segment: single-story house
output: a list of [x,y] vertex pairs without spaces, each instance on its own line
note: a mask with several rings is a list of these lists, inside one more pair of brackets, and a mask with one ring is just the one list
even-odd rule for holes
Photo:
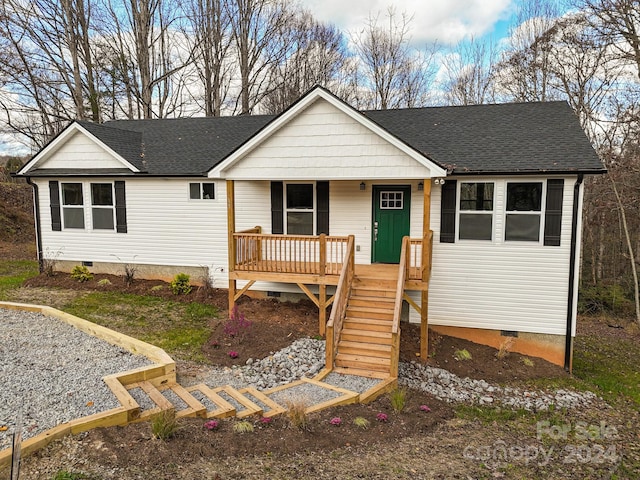
[[567,102],[553,102],[358,111],[322,87],[315,87],[280,115],[112,121],[102,124],[75,120],[19,171],[34,187],[39,258],[54,259],[63,271],[84,263],[92,272],[123,273],[123,264],[137,265],[139,277],[170,279],[181,271],[196,279],[206,266],[217,287],[228,287],[230,305],[246,292],[285,297],[294,293],[308,295],[319,307],[319,330],[327,335],[328,363],[357,372],[396,372],[401,318],[421,323],[421,356],[427,357],[427,329],[497,347],[509,340],[514,351],[544,358],[569,369],[575,332],[584,175],[606,172]]

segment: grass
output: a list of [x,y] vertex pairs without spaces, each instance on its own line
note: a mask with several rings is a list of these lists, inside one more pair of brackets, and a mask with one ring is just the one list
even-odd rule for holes
[[163,349],[169,354],[182,359],[206,363],[207,359],[201,351],[210,336],[209,318],[216,318],[217,308],[195,302],[189,304],[164,300],[158,297],[112,292],[92,292],[74,300],[63,308],[64,311],[155,345]]
[[299,429],[303,429],[307,427],[308,421],[308,416],[306,412],[308,402],[304,399],[293,399],[286,402],[285,403],[286,410],[285,414],[291,426]]
[[38,264],[36,261],[24,260],[17,260],[13,261],[0,261],[0,300],[10,300],[9,290],[20,287],[25,280],[34,276],[38,275]]
[[590,386],[609,403],[616,404],[621,401],[621,396],[632,400],[640,408],[640,372],[637,367],[640,356],[640,344],[627,340],[615,339],[599,336],[580,336],[575,339],[573,374]]
[[57,472],[52,478],[52,480],[90,480],[94,477],[90,477],[81,473],[73,472],[63,470]]
[[151,428],[154,438],[165,441],[173,437],[179,428],[178,422],[176,418],[175,411],[172,409],[163,411],[153,417],[151,421]]
[[393,390],[389,394],[389,398],[391,405],[395,412],[400,412],[404,409],[406,405],[406,401],[407,391],[405,388],[398,388]]
[[247,433],[251,433],[254,431],[254,427],[252,423],[248,421],[244,420],[245,421],[239,421],[233,424],[233,431],[240,434]]

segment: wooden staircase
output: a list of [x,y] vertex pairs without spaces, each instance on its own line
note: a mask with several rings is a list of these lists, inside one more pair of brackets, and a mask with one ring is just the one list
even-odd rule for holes
[[337,351],[333,369],[338,372],[371,377],[386,378],[393,375],[394,353],[392,332],[397,290],[397,269],[384,268],[379,271],[370,270],[366,273],[354,276],[351,290],[347,303],[344,321],[337,346]]

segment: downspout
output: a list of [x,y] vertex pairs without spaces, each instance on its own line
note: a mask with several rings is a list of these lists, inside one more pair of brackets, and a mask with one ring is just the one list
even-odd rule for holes
[[573,325],[574,306],[575,287],[577,251],[578,220],[580,213],[579,209],[580,189],[585,175],[579,174],[576,182],[574,186],[573,201],[572,224],[571,236],[568,295],[568,302],[565,343],[565,353],[564,368],[568,373],[571,369],[572,345],[573,343],[572,337]]
[[43,271],[42,243],[40,224],[39,190],[37,185],[31,181],[31,177],[27,176],[25,181],[33,188],[35,221],[36,239],[37,256],[39,267],[39,272],[42,273]]

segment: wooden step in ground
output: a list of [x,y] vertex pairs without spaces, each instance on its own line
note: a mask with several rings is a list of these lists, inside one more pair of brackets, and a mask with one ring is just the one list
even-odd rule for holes
[[178,384],[160,386],[158,389],[173,405],[176,410],[176,418],[191,417],[206,417],[207,408],[189,393],[185,388]]
[[227,385],[212,389],[210,390],[214,393],[223,398],[229,403],[233,405],[234,403],[235,413],[236,418],[245,418],[254,415],[263,415],[263,409],[233,387]]
[[226,418],[236,416],[236,411],[235,407],[205,384],[199,384],[197,385],[186,388],[187,391],[206,407],[206,411],[205,418]]
[[239,392],[257,405],[263,404],[267,409],[263,408],[262,417],[272,417],[286,412],[286,408],[274,401],[262,392],[253,387],[247,387],[239,390]]
[[149,381],[142,381],[126,385],[126,388],[131,396],[133,390],[139,390],[141,395],[149,401],[154,406],[150,408],[145,408],[144,404],[140,405],[140,416],[132,422],[146,421],[154,416],[164,411],[173,410],[175,411],[173,404],[154,386]]

